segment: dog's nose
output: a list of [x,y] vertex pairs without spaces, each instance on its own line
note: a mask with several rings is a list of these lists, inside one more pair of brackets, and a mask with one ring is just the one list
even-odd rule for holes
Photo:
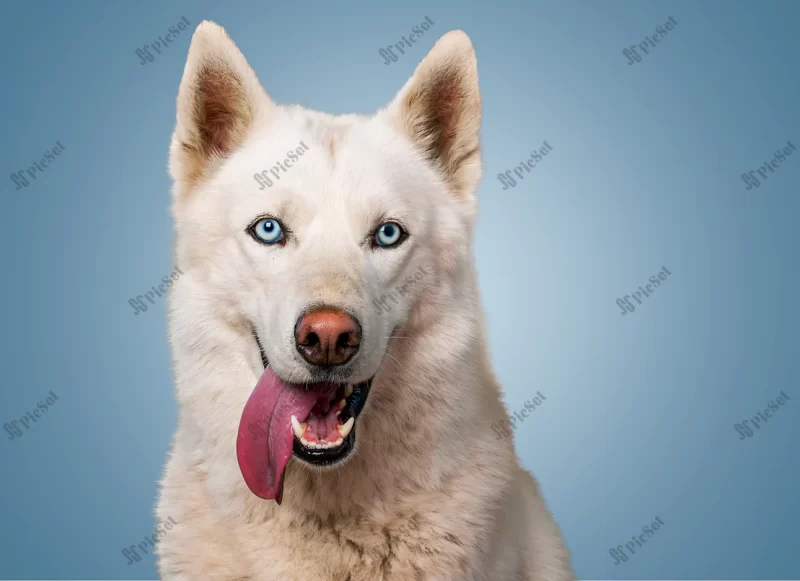
[[295,341],[297,349],[306,361],[315,365],[326,366],[342,365],[351,359],[359,350],[361,338],[361,327],[357,320],[349,314],[337,309],[326,308],[309,312],[301,316],[298,320],[295,327]]

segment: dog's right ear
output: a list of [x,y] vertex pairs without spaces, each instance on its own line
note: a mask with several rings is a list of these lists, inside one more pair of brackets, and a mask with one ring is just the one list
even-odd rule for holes
[[482,172],[479,134],[481,114],[481,102],[475,53],[470,39],[462,30],[454,30],[442,36],[418,66],[414,73],[387,108],[390,118],[399,131],[406,134],[430,163],[437,167],[455,192],[462,197],[472,197]]
[[255,123],[270,113],[273,103],[260,84],[254,72],[238,48],[222,27],[213,22],[202,21],[193,35],[177,99],[177,121],[170,148],[170,173],[179,186],[179,191],[184,191],[204,177],[222,160],[229,156],[242,142]]

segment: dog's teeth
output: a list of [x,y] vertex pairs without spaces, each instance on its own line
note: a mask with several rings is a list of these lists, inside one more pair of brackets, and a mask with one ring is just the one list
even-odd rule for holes
[[337,428],[343,438],[346,438],[348,436],[354,425],[355,418],[351,417],[345,424],[337,426]]
[[350,396],[353,392],[353,388],[352,384],[346,384],[345,390],[344,392],[345,398]]
[[340,410],[345,408],[344,407],[346,406],[346,401],[347,400],[343,399],[338,402],[338,407]]
[[334,441],[310,441],[301,436],[298,436],[299,441],[305,448],[312,449],[332,449],[341,446],[354,425],[354,418],[351,418],[347,423],[338,427],[341,437]]
[[291,418],[291,422],[294,434],[301,440],[307,426],[307,424],[302,424],[297,420],[296,416],[292,415]]

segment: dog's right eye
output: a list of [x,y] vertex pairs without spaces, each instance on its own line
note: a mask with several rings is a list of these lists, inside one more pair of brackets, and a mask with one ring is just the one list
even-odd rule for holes
[[284,230],[280,223],[275,218],[262,218],[250,226],[248,231],[255,240],[261,243],[271,245],[285,241]]
[[396,222],[385,222],[379,226],[373,236],[373,242],[376,247],[389,248],[399,245],[408,236],[400,224]]

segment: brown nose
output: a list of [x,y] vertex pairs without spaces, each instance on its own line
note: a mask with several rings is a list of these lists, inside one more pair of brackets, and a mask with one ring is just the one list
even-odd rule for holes
[[315,365],[326,366],[342,365],[351,359],[359,349],[361,337],[361,328],[357,320],[342,310],[327,308],[306,313],[299,318],[295,327],[295,341],[297,349],[306,361]]

